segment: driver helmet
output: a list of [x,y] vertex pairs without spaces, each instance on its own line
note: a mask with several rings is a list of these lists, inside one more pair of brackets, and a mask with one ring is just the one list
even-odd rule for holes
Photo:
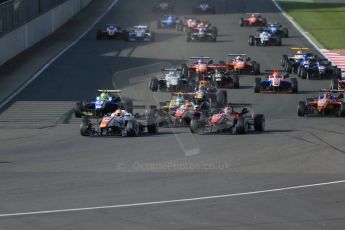
[[200,58],[197,62],[197,64],[200,64],[198,65],[203,64],[202,60]]
[[186,100],[185,103],[186,106],[189,107],[193,104],[188,100]]
[[122,116],[122,114],[123,114],[121,109],[117,109],[114,113],[114,115],[118,117]]
[[179,95],[178,97],[177,95],[175,102],[176,100],[176,104],[183,104],[184,103],[184,99],[183,96]]
[[302,54],[302,50],[299,50],[295,53],[298,54]]
[[233,108],[230,106],[228,105],[224,107],[224,113],[227,114],[231,114],[233,112]]
[[199,89],[196,93],[195,98],[198,99],[203,99],[205,94],[204,95],[204,91],[200,90]]
[[100,98],[102,100],[104,100],[108,98],[108,95],[105,93],[101,93]]
[[235,60],[238,61],[242,61],[242,60],[241,56],[237,56]]
[[278,71],[274,71],[272,76],[274,77],[279,76],[279,72]]

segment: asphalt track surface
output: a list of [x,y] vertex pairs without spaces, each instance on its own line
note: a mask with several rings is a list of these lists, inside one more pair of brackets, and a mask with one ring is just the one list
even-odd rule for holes
[[[296,95],[265,95],[253,93],[254,76],[244,76],[240,78],[241,89],[228,91],[230,102],[251,103],[255,111],[266,114],[267,128],[266,133],[241,135],[191,135],[187,129],[160,129],[160,135],[132,138],[108,137],[102,138],[87,138],[79,136],[79,120],[73,118],[71,110],[75,101],[93,96],[96,88],[123,88],[125,96],[134,98],[136,104],[154,104],[169,97],[164,93],[150,93],[147,88],[150,72],[154,72],[161,62],[181,63],[190,56],[207,55],[216,60],[224,60],[227,53],[246,53],[259,62],[262,69],[279,68],[281,54],[289,52],[290,47],[312,47],[305,39],[290,25],[269,0],[215,0],[217,15],[201,16],[219,27],[219,38],[217,43],[187,43],[185,34],[172,30],[158,30],[155,43],[128,43],[121,41],[95,41],[96,29],[109,21],[127,26],[148,23],[155,28],[157,16],[150,13],[154,1],[130,0],[120,0],[110,13],[77,44],[51,65],[46,71],[15,98],[0,115],[1,126],[0,139],[0,229],[167,229],[342,229],[345,224],[345,187],[343,183],[240,196],[182,202],[69,212],[2,217],[3,214],[138,203],[240,193],[341,180],[345,179],[344,119],[332,117],[324,118],[300,118],[295,114],[298,100],[317,94],[318,90],[329,86],[329,81],[317,81],[299,80],[300,93]],[[238,19],[246,12],[260,12],[271,21],[278,21],[289,28],[291,37],[283,40],[283,47],[248,47],[247,38],[255,29],[238,27]],[[178,15],[188,15],[196,1],[182,1],[176,1]]]

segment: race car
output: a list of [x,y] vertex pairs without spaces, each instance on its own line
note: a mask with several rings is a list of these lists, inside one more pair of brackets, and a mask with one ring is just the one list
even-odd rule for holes
[[249,74],[260,75],[260,64],[255,61],[251,60],[252,59],[246,55],[248,54],[228,54],[227,57],[227,61],[226,65],[227,65],[229,69],[236,73],[243,74]]
[[297,115],[299,116],[318,115],[324,116],[329,115],[335,115],[341,117],[345,117],[345,110],[344,91],[321,90],[319,96],[317,97],[311,98],[307,98],[306,101],[300,101],[298,104],[297,111]]
[[314,54],[306,52],[307,50],[308,52],[309,48],[290,48],[290,49],[293,53],[290,57],[287,55],[286,54],[282,55],[281,64],[285,71],[289,73],[293,73],[292,72],[297,74],[298,68],[304,61],[308,60],[308,58],[315,56]]
[[116,135],[124,137],[131,136],[137,136],[141,135],[146,131],[150,134],[154,134],[158,133],[159,124],[157,119],[155,106],[151,106],[150,110],[140,113],[132,114],[125,110],[118,109],[113,112],[102,117],[100,121],[98,119],[94,121],[87,117],[82,120],[80,126],[80,132],[82,136],[114,136]]
[[217,33],[215,29],[209,28],[205,26],[201,25],[194,29],[189,29],[191,30],[187,32],[187,42],[195,41],[199,41],[216,42],[217,40]]
[[152,11],[156,13],[162,13],[160,12],[167,13],[167,12],[174,13],[175,11],[175,7],[171,2],[167,2],[163,1],[162,2],[158,2],[153,6]]
[[176,29],[179,31],[183,31],[186,32],[190,30],[191,29],[196,28],[198,24],[199,24],[201,20],[198,19],[193,17],[184,17],[184,18],[179,20],[176,25]]
[[250,130],[261,132],[265,130],[265,118],[263,114],[254,114],[252,111],[250,116],[246,114],[250,112],[248,108],[245,107],[240,110],[242,111],[235,111],[232,105],[226,105],[223,110],[216,112],[212,113],[208,116],[201,116],[200,113],[195,113],[190,123],[190,129],[191,133],[197,134],[214,133],[226,132],[232,134],[246,134]]
[[127,33],[127,31],[123,29],[119,26],[115,24],[107,24],[103,30],[98,30],[97,33],[97,37],[96,35],[97,40],[106,39],[123,39],[126,37]]
[[157,28],[168,28],[173,29],[171,28],[176,28],[177,25],[180,21],[178,17],[178,16],[169,14],[171,15],[165,15],[161,18],[158,20],[157,24]]
[[282,40],[280,36],[272,35],[269,33],[265,31],[264,31],[256,35],[250,35],[248,40],[248,44],[251,46],[255,46],[253,45],[260,46],[281,46],[282,44]]
[[240,87],[239,78],[238,74],[228,70],[227,68],[222,68],[220,67],[215,70],[215,71],[211,76],[213,80],[216,84],[218,88],[233,88],[237,89]]
[[182,69],[174,68],[164,68],[161,70],[161,74],[159,78],[155,77],[153,77],[150,81],[149,85],[149,89],[153,92],[158,91],[164,91],[166,90],[170,92],[177,92],[182,91],[189,86],[188,83],[189,83],[188,79],[184,76],[182,75],[181,70]]
[[151,31],[148,25],[138,25],[137,26],[133,26],[133,28],[129,29],[128,32],[126,39],[128,41],[132,41],[130,42],[137,41],[148,41],[146,42],[154,41],[155,35],[154,37],[154,32]]
[[271,23],[266,26],[267,27],[262,28],[262,27],[257,30],[258,32],[262,32],[265,31],[272,35],[277,36],[283,38],[281,37],[287,38],[289,36],[288,29],[284,27],[278,23]]
[[196,14],[214,14],[216,13],[216,9],[214,5],[212,5],[207,1],[200,1],[193,9],[193,13]]
[[299,66],[297,68],[297,75],[303,79],[321,79],[337,77],[341,76],[341,71],[337,66],[333,66],[331,62],[326,59],[322,58],[319,58],[315,56],[312,56],[301,62]]
[[248,13],[246,18],[241,18],[239,22],[239,24],[241,27],[246,26],[266,26],[267,22],[266,18],[264,18],[258,13]]
[[92,116],[101,117],[119,108],[124,108],[131,113],[133,110],[133,104],[132,100],[128,99],[122,99],[118,93],[121,93],[121,90],[104,89],[100,89],[96,91],[96,98],[88,101],[76,102],[74,110],[75,117],[79,118],[83,116]]
[[289,74],[281,75],[278,70],[276,70],[271,74],[269,74],[267,78],[263,80],[261,78],[257,78],[255,79],[254,92],[257,93],[298,93],[298,83],[296,78],[291,78],[289,81]]
[[213,64],[213,62],[210,57],[204,56],[197,56],[193,57],[190,57],[187,63],[188,64],[184,64],[181,66],[183,74],[188,77],[189,80],[199,81],[204,77],[202,76],[207,76],[214,73],[216,69],[223,68],[228,68],[228,67],[225,63],[219,64]]

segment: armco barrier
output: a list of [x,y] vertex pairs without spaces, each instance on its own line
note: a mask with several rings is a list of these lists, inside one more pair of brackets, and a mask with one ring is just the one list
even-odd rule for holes
[[[69,0],[64,2],[56,7],[44,13],[12,31],[6,34],[0,38],[0,65],[1,65],[26,49],[30,47],[47,36],[52,33],[65,23],[76,14],[84,7],[88,5],[92,0]],[[1,20],[0,22],[0,30],[1,28]]]

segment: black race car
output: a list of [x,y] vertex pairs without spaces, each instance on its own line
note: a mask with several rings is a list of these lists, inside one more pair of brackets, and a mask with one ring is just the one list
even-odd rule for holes
[[202,1],[200,2],[194,7],[193,12],[195,14],[215,14],[216,12],[215,6],[211,4],[207,1]]

